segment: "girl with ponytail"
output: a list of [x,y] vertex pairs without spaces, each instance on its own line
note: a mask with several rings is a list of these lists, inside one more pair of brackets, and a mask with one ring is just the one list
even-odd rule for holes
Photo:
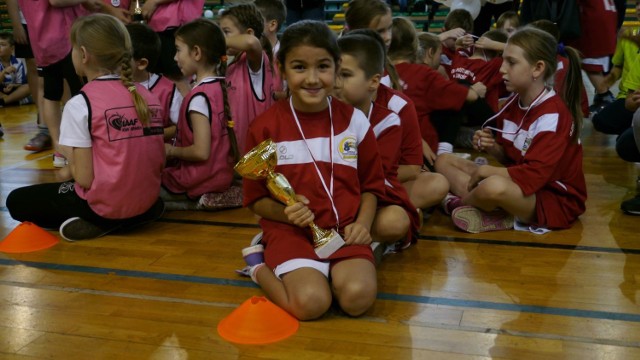
[[[236,123],[232,115],[224,77],[226,72],[226,46],[224,36],[219,26],[207,19],[197,19],[180,27],[175,34],[176,53],[175,59],[184,76],[195,79],[195,85],[183,99],[176,131],[175,144],[165,144],[167,158],[173,160],[162,174],[162,186],[171,193],[196,200],[205,194],[214,194],[226,199],[232,194],[240,194],[240,187],[231,187],[233,179],[233,166],[240,156],[234,128]],[[239,205],[239,199],[228,206]],[[166,199],[175,197],[167,195]],[[240,196],[230,196],[235,199]]]
[[[582,165],[583,157],[580,135],[582,124],[579,91],[581,84],[581,76],[578,71],[568,73],[563,93],[559,94],[550,86],[556,73],[558,61],[556,57],[558,42],[547,32],[528,26],[518,30],[508,39],[503,55],[503,62],[500,70],[507,89],[513,93],[499,112],[487,121],[473,136],[474,149],[491,154],[503,166],[479,165],[467,160],[450,155],[439,156],[435,168],[449,179],[453,195],[447,197],[444,202],[446,211],[451,213],[454,224],[462,230],[473,233],[514,228],[543,234],[551,229],[569,228],[585,210],[587,193]],[[569,57],[577,55],[570,52]]]
[[133,83],[131,79],[132,46],[128,33],[123,24],[113,16],[96,14],[80,18],[71,27],[72,60],[77,74],[87,78],[88,83],[82,87],[81,92],[66,103],[62,117],[60,139],[61,151],[68,161],[68,166],[60,170],[58,178],[66,182],[43,184],[17,189],[8,196],[7,205],[13,217],[21,221],[30,221],[46,228],[60,227],[62,237],[70,241],[90,239],[157,219],[164,212],[164,203],[159,199],[161,174],[164,163],[162,116],[162,108],[157,99],[147,89]]

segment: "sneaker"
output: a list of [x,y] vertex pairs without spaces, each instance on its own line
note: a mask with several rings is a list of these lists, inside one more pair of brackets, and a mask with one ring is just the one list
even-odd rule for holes
[[489,162],[488,161],[485,157],[479,156],[474,159],[474,163],[479,166],[486,165],[488,165]]
[[471,233],[477,233],[489,231],[494,231],[512,229],[514,225],[514,217],[501,210],[500,211],[486,212],[480,210],[472,206],[461,206],[455,209],[454,209],[451,216],[454,223],[459,229]]
[[250,246],[261,245],[262,243],[263,232],[261,231],[253,237],[250,243]]
[[73,242],[74,241],[85,240],[97,238],[106,235],[115,229],[113,228],[103,228],[78,217],[72,217],[61,224],[59,231],[61,235],[65,240]]
[[253,277],[256,267],[264,265],[264,247],[260,244],[256,245],[253,245],[246,248],[242,249],[242,255],[245,261],[246,265],[243,269],[235,270],[236,273],[243,276],[252,277],[253,280],[256,281]]
[[57,168],[61,168],[67,165],[68,163],[67,159],[61,154],[57,152],[56,151],[53,155],[53,166]]
[[164,215],[165,209],[165,205],[164,201],[160,198],[158,198],[151,208],[144,213],[136,216],[127,220],[122,221],[116,228],[112,229],[112,231],[118,230],[120,232],[125,232],[130,231],[153,222],[159,219]]
[[28,151],[38,152],[52,148],[52,140],[50,135],[41,132],[36,135],[32,138],[29,141],[23,148]]
[[621,203],[621,210],[625,213],[631,215],[640,215],[640,195],[636,195],[635,197],[627,200]]
[[461,198],[451,193],[448,193],[442,201],[441,205],[443,210],[446,215],[451,215],[454,210],[455,209],[459,207],[464,205],[461,200]]
[[589,106],[589,110],[592,116],[601,111],[605,107],[615,101],[615,98],[611,92],[607,91],[606,93],[600,94],[595,94],[593,99],[593,103]]
[[379,266],[381,262],[386,249],[385,245],[379,242],[371,242],[370,246],[372,250],[375,263],[376,266]]

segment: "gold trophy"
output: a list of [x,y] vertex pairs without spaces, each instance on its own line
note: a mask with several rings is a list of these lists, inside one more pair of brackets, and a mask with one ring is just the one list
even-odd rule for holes
[[[260,143],[240,159],[234,168],[241,176],[254,180],[266,179],[267,188],[277,199],[288,206],[295,204],[297,202],[296,195],[292,187],[286,178],[282,174],[274,172],[277,162],[276,145],[270,138]],[[334,230],[326,230],[319,228],[313,221],[310,225],[313,238],[313,242],[316,254],[323,259],[328,257],[345,244],[341,236]]]
[[142,13],[142,8],[140,5],[140,1],[138,0],[136,0],[136,4],[134,9],[133,20],[135,22],[144,23],[144,19]]

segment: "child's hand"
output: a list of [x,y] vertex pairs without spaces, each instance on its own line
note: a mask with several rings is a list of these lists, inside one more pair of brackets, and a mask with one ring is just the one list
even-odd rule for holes
[[471,90],[472,89],[477,93],[480,98],[484,98],[486,94],[487,89],[485,85],[481,82],[477,82],[471,86]]
[[144,18],[144,19],[148,21],[156,10],[158,5],[156,1],[149,0],[145,1],[142,7],[142,14]]
[[433,166],[435,162],[437,156],[436,155],[425,141],[423,141],[422,144],[423,156],[431,166]]
[[10,66],[5,68],[3,72],[6,74],[11,74],[15,73],[17,69],[16,68],[16,67],[12,65]]
[[92,12],[97,12],[101,10],[105,4],[100,0],[85,0],[82,4],[83,7],[88,10]]
[[488,169],[489,169],[488,165],[482,165],[477,168],[471,175],[469,181],[467,191],[471,191],[483,180],[490,175],[486,173],[487,168]]
[[473,146],[475,150],[480,151],[485,151],[494,147],[496,143],[492,133],[490,129],[485,128],[480,130],[475,131],[473,138]]
[[372,239],[369,230],[364,226],[357,222],[353,222],[345,227],[345,236],[344,240],[346,245],[367,245],[371,243]]
[[113,8],[112,11],[111,15],[115,16],[117,18],[125,24],[129,24],[130,23],[132,19],[130,11],[126,9],[118,8]]
[[635,112],[639,107],[640,109],[640,91],[637,90],[632,93],[628,94],[625,100],[625,108],[630,111]]
[[455,43],[457,48],[462,48],[466,49],[475,44],[472,36],[470,34],[466,34],[466,35],[460,37],[456,39],[456,43]]
[[450,38],[457,39],[465,35],[465,30],[461,28],[457,28],[444,32],[439,35],[440,40],[443,41]]
[[309,205],[309,200],[305,196],[297,194],[296,197],[298,201],[292,205],[285,207],[284,212],[290,222],[295,225],[301,227],[305,227],[309,226],[315,217],[313,213],[306,205]]

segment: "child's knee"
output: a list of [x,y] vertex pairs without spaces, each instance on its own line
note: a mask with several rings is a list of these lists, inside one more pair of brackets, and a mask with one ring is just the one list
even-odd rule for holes
[[441,168],[444,167],[451,165],[455,158],[455,155],[447,153],[445,153],[437,156],[436,160],[434,165],[437,171],[440,171]]
[[510,180],[502,176],[490,176],[479,183],[475,191],[475,195],[482,199],[487,200],[503,200],[509,185]]
[[409,230],[411,223],[408,215],[402,207],[394,205],[384,209],[376,218],[375,221],[376,235],[381,239],[375,239],[378,241],[395,241],[404,237]]
[[450,184],[446,177],[439,173],[430,173],[428,179],[428,185],[427,189],[432,195],[432,197],[442,199],[449,192],[450,188]]
[[310,287],[306,287],[303,289],[298,290],[295,294],[291,294],[290,300],[291,310],[294,316],[300,320],[312,320],[320,317],[328,310],[331,305],[332,300],[332,296],[330,292],[320,291]]
[[373,304],[376,298],[377,292],[377,288],[375,284],[371,284],[363,281],[364,282],[349,282],[342,287],[338,293],[337,297],[341,307],[349,316],[359,316],[366,312]]

